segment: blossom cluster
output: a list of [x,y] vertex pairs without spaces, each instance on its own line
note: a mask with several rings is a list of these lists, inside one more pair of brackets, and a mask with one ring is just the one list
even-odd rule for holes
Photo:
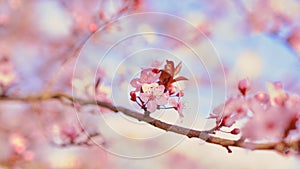
[[281,141],[294,138],[300,136],[294,133],[299,133],[299,129],[297,126],[299,122],[300,110],[300,97],[295,94],[291,94],[285,91],[281,82],[273,82],[267,84],[267,92],[260,91],[250,95],[246,94],[250,89],[250,84],[249,80],[245,79],[239,82],[238,87],[240,92],[238,95],[231,97],[223,104],[215,108],[210,115],[210,118],[216,118],[216,130],[222,131],[221,128],[225,127],[230,128],[237,122],[245,118],[245,123],[241,127],[235,128],[231,131],[231,134],[241,134],[242,139],[247,139],[257,141],[266,140]]
[[156,62],[154,63],[151,68],[145,68],[141,70],[140,77],[132,79],[130,82],[131,86],[136,89],[130,92],[130,97],[131,101],[136,102],[141,108],[150,113],[154,112],[158,109],[174,109],[178,112],[181,117],[183,117],[182,108],[182,103],[181,98],[184,94],[183,90],[182,90],[174,84],[176,82],[184,80],[187,80],[187,78],[183,76],[177,76],[181,70],[182,66],[182,61],[176,67],[173,61],[167,60],[165,65],[163,69],[158,68],[163,64]]

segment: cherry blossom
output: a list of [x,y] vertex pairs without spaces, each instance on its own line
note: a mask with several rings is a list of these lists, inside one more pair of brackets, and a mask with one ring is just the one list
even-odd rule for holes
[[147,109],[150,112],[154,112],[157,108],[158,105],[164,105],[168,102],[169,94],[164,92],[165,87],[162,85],[158,85],[158,83],[153,83],[149,85],[145,84],[142,87],[144,92],[146,93],[141,93],[140,96],[141,100],[146,103]]
[[216,120],[216,128],[219,129],[222,127],[230,127],[234,124],[235,124],[237,120],[241,119],[247,116],[248,111],[249,107],[248,108],[247,99],[243,96],[246,96],[246,92],[250,87],[250,82],[246,79],[242,79],[244,80],[239,81],[238,86],[239,91],[243,94],[242,95],[238,94],[239,95],[228,98],[225,103],[220,105],[216,107],[210,115],[209,118],[215,118]]
[[218,127],[222,127],[223,126],[227,127],[231,127],[236,121],[246,116],[247,115],[248,107],[247,103],[244,97],[240,96],[230,98],[223,104],[215,108],[211,114],[210,113],[210,118],[216,118],[216,122]]
[[180,117],[184,117],[183,112],[182,114],[183,109],[183,105],[181,101],[180,100],[176,101],[175,99],[171,99],[170,102],[170,103],[178,113]]
[[[172,83],[183,80],[188,80],[183,76],[175,77],[173,76],[178,75],[182,67],[182,61],[175,67],[174,62],[167,60],[165,65],[163,69],[158,68],[164,63],[159,61],[155,61],[150,65],[153,67],[142,69],[139,79],[138,77],[130,81],[131,86],[136,89],[129,93],[131,101],[136,102],[140,107],[146,111],[153,112],[158,109],[173,109],[177,111],[181,117],[183,117],[182,108],[182,103],[179,99],[184,96],[184,91]],[[169,101],[169,97],[174,97],[178,98],[178,102],[172,99]]]
[[158,73],[154,72],[152,68],[146,68],[148,69],[144,69],[141,71],[141,75],[140,78],[136,78],[131,80],[130,83],[132,86],[133,87],[137,89],[134,91],[140,91],[143,84],[150,84],[155,82],[159,79],[160,75],[160,73]]
[[242,119],[246,120],[245,124],[239,128],[232,130],[231,134],[237,134],[241,133],[242,138],[256,141],[259,140],[273,140],[280,141],[286,139],[293,130],[298,130],[296,122],[297,123],[300,113],[300,97],[295,94],[290,94],[285,91],[281,82],[271,82],[267,83],[267,92],[260,91],[253,95],[246,95],[246,91],[250,88],[250,83],[244,79],[239,82],[238,89],[243,94],[231,97],[223,104],[215,108],[210,115],[210,118],[216,118],[216,130],[220,130],[223,127],[231,127],[238,121]]
[[268,139],[277,139],[281,140],[287,137],[291,131],[296,129],[296,122],[299,116],[300,108],[299,104],[300,100],[299,96],[295,95],[290,95],[283,90],[283,85],[279,82],[275,82],[273,83],[268,83],[267,86],[269,93],[270,94],[260,93],[254,96],[256,97],[248,99],[248,104],[253,115],[245,125],[242,129],[243,137],[253,140]]
[[284,105],[273,105],[269,103],[264,103],[257,99],[251,98],[248,103],[250,108],[253,113],[253,115],[248,121],[242,129],[243,137],[253,140],[270,139],[278,139],[280,140],[288,136],[290,130],[295,128],[290,128],[291,124],[294,120],[298,116],[299,110],[293,109],[295,107],[288,107]]

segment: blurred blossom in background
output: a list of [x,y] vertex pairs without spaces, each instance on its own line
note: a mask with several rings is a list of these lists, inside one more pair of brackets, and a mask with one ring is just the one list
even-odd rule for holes
[[[0,0],[0,94],[22,96],[62,92],[86,99],[98,99],[133,109],[139,109],[129,101],[130,80],[137,77],[141,68],[149,67],[153,61],[171,59],[176,63],[183,62],[182,74],[190,79],[190,83],[178,83],[179,87],[186,88],[183,104],[184,118],[179,118],[174,110],[160,110],[152,115],[170,123],[197,129],[210,128],[215,122],[206,119],[214,107],[223,102],[225,98],[236,93],[239,80],[247,77],[252,83],[252,91],[265,90],[267,81],[281,81],[287,91],[300,94],[300,22],[300,2],[296,0],[187,0],[183,2],[167,0],[42,0]],[[283,156],[271,151],[253,151],[234,148],[230,155],[223,147],[202,143],[203,141],[165,132],[121,114],[115,114],[102,108],[82,107],[80,105],[70,106],[58,100],[29,104],[10,101],[0,102],[0,168],[60,168],[65,169],[90,168],[117,169],[121,168],[142,169],[154,168],[221,169],[229,168],[236,169],[284,168],[297,169],[300,164],[299,157]],[[88,146],[56,146],[77,137],[82,134],[81,126],[89,133],[102,133],[94,141],[98,145]],[[100,84],[94,89],[94,85],[98,79]]]

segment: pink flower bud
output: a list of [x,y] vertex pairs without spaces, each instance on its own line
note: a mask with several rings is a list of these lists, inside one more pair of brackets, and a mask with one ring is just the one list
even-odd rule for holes
[[93,23],[92,22],[89,26],[89,30],[92,32],[96,32],[98,28],[97,24]]
[[263,92],[260,92],[258,93],[254,96],[256,100],[257,99],[259,102],[263,103],[267,103],[269,100],[269,95]]
[[241,92],[243,96],[245,96],[247,91],[250,89],[250,83],[248,79],[244,79],[240,81],[239,80],[238,87],[239,91]]

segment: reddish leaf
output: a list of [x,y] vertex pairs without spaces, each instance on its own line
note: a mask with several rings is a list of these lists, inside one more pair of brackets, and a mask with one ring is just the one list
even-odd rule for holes
[[165,71],[171,75],[172,76],[174,76],[174,69],[175,71],[174,62],[172,61],[167,61],[169,60],[166,61],[167,63],[164,68],[164,72]]
[[172,82],[173,78],[169,73],[163,70],[161,70],[161,74],[159,78],[161,84],[165,86],[165,87],[169,86],[167,85]]
[[180,62],[176,67],[174,71],[174,76],[178,74],[180,71],[182,67],[182,62]]
[[176,82],[176,81],[189,80],[187,78],[183,76],[180,76],[176,78],[172,81]]

